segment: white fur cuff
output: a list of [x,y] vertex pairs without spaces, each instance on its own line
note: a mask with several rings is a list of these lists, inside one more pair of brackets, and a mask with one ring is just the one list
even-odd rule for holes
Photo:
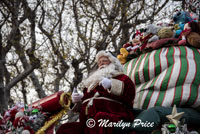
[[120,96],[123,94],[124,88],[124,83],[122,81],[115,79],[111,79],[111,89],[108,89],[108,92],[115,95]]

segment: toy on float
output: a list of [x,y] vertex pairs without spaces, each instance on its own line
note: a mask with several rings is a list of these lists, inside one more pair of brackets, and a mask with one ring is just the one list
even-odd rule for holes
[[177,43],[180,45],[186,45],[187,43],[192,46],[198,48],[200,48],[200,22],[195,21],[197,20],[193,20],[189,22],[184,25],[184,29],[181,34],[181,38],[183,38]]
[[186,45],[187,43],[192,46],[195,47],[200,48],[200,22],[198,22],[198,16],[196,14],[182,11],[177,13],[176,13],[173,18],[175,24],[174,29],[176,30],[175,35],[175,37],[180,38],[182,39],[177,43],[180,45]]
[[135,34],[132,37],[132,41],[129,42],[123,45],[124,46],[120,49],[120,53],[121,54],[117,55],[117,57],[122,65],[123,64],[124,64],[129,60],[135,57],[136,57],[141,54],[141,50],[140,49],[142,44],[141,40],[142,42],[142,36],[143,36],[141,32],[137,30]]
[[199,17],[195,14],[184,11],[178,11],[173,17],[174,25],[170,24],[158,24],[156,25],[152,24],[148,25],[141,33],[138,29],[136,32],[133,37],[132,41],[128,42],[125,44],[123,46],[120,50],[120,54],[117,57],[121,63],[122,64],[124,64],[130,60],[137,57],[141,54],[147,52],[157,49],[163,46],[178,45],[190,45],[197,48],[200,48],[200,22],[198,22]]
[[174,26],[175,32],[175,36],[177,39],[183,30],[184,29],[184,25],[192,20],[192,19],[189,12],[181,11],[177,13],[173,16],[173,20],[175,24]]
[[172,43],[177,41],[177,39],[173,38],[174,36],[173,28],[171,27],[162,27],[154,25],[150,24],[152,25],[148,25],[146,29],[142,29],[141,32],[138,30],[136,30],[136,32],[133,36],[131,41],[123,45],[124,46],[120,49],[120,53],[117,57],[121,63],[121,64],[125,64],[128,61],[132,59],[137,57],[144,52],[155,49],[160,47],[164,44],[166,44],[170,42]]

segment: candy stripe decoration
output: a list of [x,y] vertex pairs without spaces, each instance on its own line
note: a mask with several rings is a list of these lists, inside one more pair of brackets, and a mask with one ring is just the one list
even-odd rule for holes
[[185,46],[172,46],[170,47],[166,47],[162,48],[143,54],[136,58],[131,60],[124,65],[124,70],[125,74],[129,76],[133,81],[136,85],[136,94],[133,107],[143,109],[148,109],[155,106],[172,106],[175,104],[178,106],[190,106],[195,108],[200,107],[200,59],[200,50],[198,49]]
[[166,49],[162,49],[160,52],[159,57],[158,56],[160,63],[161,61],[160,68],[161,72],[159,76],[157,78],[155,84],[154,82],[154,86],[155,88],[153,89],[158,89],[154,91],[156,92],[153,92],[151,99],[150,98],[147,110],[149,107],[154,107],[156,102],[157,102],[157,100],[159,96],[161,84],[165,76],[167,71],[165,67],[167,66],[167,61],[166,56],[167,52]]
[[165,98],[163,98],[162,105],[164,105],[164,106],[169,104],[172,103],[173,103],[173,101],[175,94],[177,81],[180,74],[180,69],[181,71],[180,64],[181,66],[180,61],[180,53],[179,48],[174,48],[173,60],[174,64],[173,63],[172,69],[170,74],[170,78],[169,79],[167,88],[169,89],[168,91],[166,90],[168,92],[165,92]]

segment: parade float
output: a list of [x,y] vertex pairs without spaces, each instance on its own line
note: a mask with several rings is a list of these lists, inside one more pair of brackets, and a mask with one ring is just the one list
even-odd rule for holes
[[[133,109],[139,109],[140,112],[137,113],[136,119],[143,119],[143,121],[148,120],[147,115],[156,119],[150,121],[155,121],[158,116],[159,120],[167,117],[168,121],[158,121],[157,128],[162,134],[198,134],[199,129],[198,122],[192,128],[190,123],[179,120],[185,112],[185,118],[190,115],[190,110],[196,110],[194,115],[191,111],[191,116],[198,117],[200,114],[200,48],[200,25],[199,18],[194,16],[187,12],[179,12],[174,17],[174,25],[150,25],[142,30],[137,30],[133,37],[132,41],[127,43],[120,49],[120,53],[117,57],[124,66],[124,73],[130,77],[136,86],[135,100],[134,101]],[[71,103],[70,94],[61,91],[42,99],[29,105],[16,104],[7,111],[5,113],[0,121],[0,133],[11,134],[11,133],[18,134],[53,134],[56,124],[68,112]],[[139,113],[144,112],[149,109],[148,114],[141,114]],[[184,112],[180,112],[179,108],[183,109]]]
[[[146,111],[150,111],[148,115],[154,116],[156,118],[150,121],[156,122],[156,120],[166,120],[166,116],[173,111],[172,107],[176,105],[180,112],[186,109],[184,118],[188,118],[189,116],[200,117],[200,69],[200,23],[197,15],[182,11],[175,14],[173,18],[174,23],[162,26],[162,25],[149,24],[145,29],[139,30],[133,35],[132,41],[127,43],[120,49],[120,53],[117,57],[124,66],[124,73],[130,77],[136,86],[136,94],[133,108],[140,109]],[[157,123],[164,124],[162,129],[163,133],[190,133],[183,122],[181,132],[180,125],[175,125],[173,132],[168,131],[168,126],[174,125],[173,121],[172,123],[167,125],[162,121],[157,121]],[[200,127],[200,123],[195,123],[196,127],[194,127],[192,120],[191,123],[186,123],[185,125],[199,129]],[[142,118],[147,121],[149,117],[143,114],[144,115],[135,118]],[[186,115],[188,109],[190,114],[194,109],[195,111],[194,115]],[[161,116],[158,118],[155,116]]]

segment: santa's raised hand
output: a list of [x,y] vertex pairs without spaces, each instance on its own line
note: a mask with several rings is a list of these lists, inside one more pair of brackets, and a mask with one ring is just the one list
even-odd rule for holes
[[76,88],[74,88],[72,95],[72,103],[75,103],[80,102],[83,97],[83,93],[78,93]]
[[102,79],[103,80],[99,82],[99,85],[101,85],[105,88],[103,89],[109,89],[111,86],[111,80],[105,77]]

